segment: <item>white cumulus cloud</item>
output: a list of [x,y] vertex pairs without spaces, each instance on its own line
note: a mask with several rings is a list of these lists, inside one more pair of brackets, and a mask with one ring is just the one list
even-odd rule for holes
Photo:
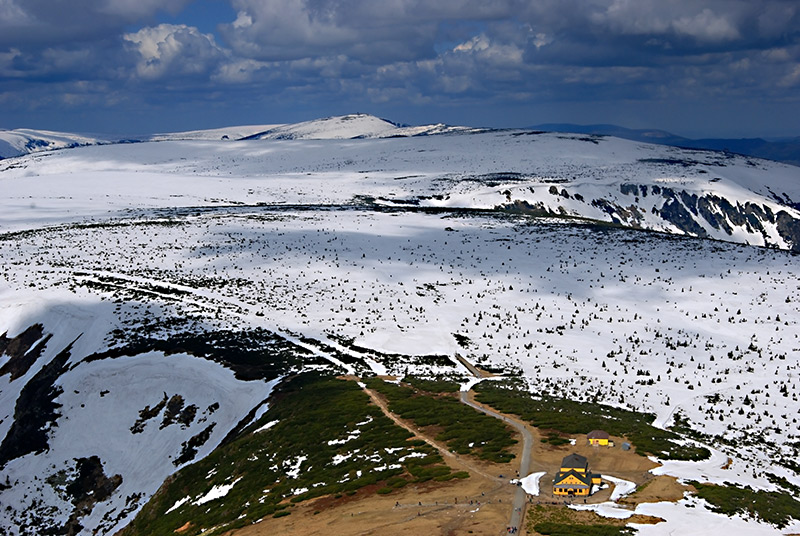
[[134,33],[125,34],[124,39],[132,45],[138,54],[139,58],[136,64],[136,72],[139,77],[146,79],[191,75],[200,75],[212,72],[226,54],[216,43],[213,35],[201,33],[197,28],[181,25],[162,24],[154,27],[146,27]]

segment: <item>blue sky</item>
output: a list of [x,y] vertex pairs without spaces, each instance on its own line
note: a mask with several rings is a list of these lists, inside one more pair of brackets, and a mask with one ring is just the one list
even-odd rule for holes
[[524,126],[547,122],[612,123],[635,128],[660,128],[691,137],[800,136],[800,1],[792,0],[335,0],[0,0],[0,128],[33,128],[126,134],[205,128],[239,124],[291,122],[361,111],[409,124],[436,122],[501,127]]

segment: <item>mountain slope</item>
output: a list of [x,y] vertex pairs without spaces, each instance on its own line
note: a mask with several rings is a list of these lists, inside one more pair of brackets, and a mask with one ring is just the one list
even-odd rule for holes
[[285,125],[271,124],[269,125],[256,125],[236,126],[169,133],[159,133],[145,138],[141,141],[167,141],[200,140],[212,141],[221,140],[236,140],[252,136],[258,133]]
[[259,139],[263,140],[274,139],[350,139],[360,137],[376,137],[393,131],[397,128],[394,124],[382,119],[366,114],[354,114],[352,115],[339,116],[287,125],[281,125],[250,136],[245,139]]
[[31,153],[103,143],[109,142],[96,138],[70,133],[56,132],[43,130],[23,129],[0,130],[0,159],[13,157]]
[[[0,321],[3,331],[0,342],[0,416],[0,467],[8,487],[0,486],[4,505],[16,505],[3,511],[0,527],[18,529],[11,534],[80,533],[82,526],[107,534],[148,499],[165,479],[178,468],[209,454],[237,424],[266,401],[277,375],[286,370],[268,338],[260,340],[262,360],[272,359],[273,369],[255,374],[218,354],[235,350],[224,342],[224,335],[207,326],[204,331],[215,334],[217,354],[204,354],[191,345],[196,338],[185,336],[160,338],[160,345],[127,342],[122,330],[130,337],[133,327],[147,326],[146,318],[130,322],[146,304],[129,301],[123,306],[99,303],[85,293],[56,293],[50,295],[0,293]],[[156,308],[166,315],[169,306]],[[236,337],[246,342],[247,332]]]
[[[3,432],[18,422],[47,439],[46,451],[17,452],[0,471],[0,480],[11,487],[0,491],[0,527],[61,527],[75,521],[85,528],[79,534],[109,533],[129,521],[180,462],[187,445],[200,442],[193,461],[202,459],[272,392],[268,378],[312,368],[334,374],[465,374],[453,356],[456,351],[484,368],[526,381],[531,390],[652,412],[663,427],[676,420],[706,434],[719,452],[707,464],[671,466],[689,476],[773,489],[766,472],[793,481],[799,434],[781,415],[796,415],[798,391],[790,376],[797,366],[798,266],[788,252],[614,228],[455,210],[435,212],[303,206],[226,207],[131,214],[130,218],[28,232],[0,242],[2,288],[0,325],[13,340],[34,324],[42,325],[15,354],[25,358],[51,333],[43,352],[26,373],[1,375]],[[17,410],[28,400],[21,390],[36,388],[55,406],[46,419],[38,421]],[[258,329],[287,336],[283,352],[261,350],[274,338],[252,336]],[[88,515],[77,506],[91,496],[100,496]],[[101,468],[92,479],[79,479],[80,467]],[[189,489],[178,497],[205,497],[206,489]],[[294,467],[292,458],[275,460],[271,465]],[[77,338],[63,364],[55,359]],[[93,493],[73,493],[94,481]],[[720,470],[726,456],[734,460],[728,469]],[[0,368],[14,359],[3,353]],[[285,474],[280,486],[292,485]]]

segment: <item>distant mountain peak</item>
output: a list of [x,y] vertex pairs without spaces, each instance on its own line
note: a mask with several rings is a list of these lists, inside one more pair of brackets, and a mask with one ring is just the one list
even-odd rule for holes
[[280,125],[262,132],[247,137],[242,139],[277,139],[281,140],[294,139],[348,139],[371,138],[402,137],[437,134],[478,132],[486,130],[468,127],[446,125],[441,123],[417,126],[405,126],[367,113],[356,113],[339,116],[334,116],[292,124]]

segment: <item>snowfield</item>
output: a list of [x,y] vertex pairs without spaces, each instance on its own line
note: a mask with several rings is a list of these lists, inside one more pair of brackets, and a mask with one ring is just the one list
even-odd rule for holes
[[25,129],[15,129],[13,130],[0,130],[0,159],[20,156],[25,154],[88,145],[92,145],[110,142],[94,137],[76,134],[41,130]]
[[700,536],[714,536],[720,534],[732,534],[746,536],[769,536],[779,534],[792,534],[800,530],[800,524],[796,523],[782,530],[778,530],[770,525],[743,518],[739,516],[729,517],[711,511],[704,499],[688,498],[675,503],[668,502],[640,504],[634,513],[659,517],[668,522],[651,525],[634,523],[630,525],[638,530],[638,534],[649,536],[670,536],[676,534],[690,534]]
[[[16,535],[41,522],[62,526],[74,510],[57,482],[74,478],[77,459],[99,458],[105,477],[122,477],[111,494],[80,519],[83,534],[110,533],[122,527],[173,470],[187,443],[211,427],[193,459],[205,456],[237,425],[261,414],[277,377],[306,364],[338,371],[398,375],[466,371],[455,358],[450,367],[428,358],[459,353],[479,365],[523,377],[532,393],[556,392],[656,414],[658,425],[688,424],[715,453],[706,463],[666,462],[653,473],[774,490],[767,473],[798,482],[790,462],[799,457],[800,271],[790,220],[799,218],[800,168],[709,152],[691,152],[609,138],[495,131],[402,138],[308,139],[314,137],[345,137],[340,123],[281,130],[289,139],[171,141],[86,147],[0,160],[0,333],[10,340],[39,323],[44,333],[30,344],[31,352],[50,334],[41,353],[19,377],[1,371],[6,364],[31,361],[0,352],[0,437],[6,437],[19,420],[17,404],[34,378],[52,383],[54,414],[45,426],[46,449],[10,458],[0,472],[13,486],[0,490],[0,525]],[[182,352],[147,351],[111,356],[136,336],[162,338],[185,333],[245,330],[276,333],[299,360],[262,377],[247,377],[232,365]],[[689,525],[713,533],[722,521],[695,499],[638,508],[669,520],[666,524],[636,527],[644,534],[680,533]],[[750,520],[721,518],[737,534],[781,534],[779,530]],[[713,240],[688,236],[683,211]],[[377,136],[390,128],[370,120],[366,134]],[[353,437],[358,430],[342,431],[341,442]],[[659,233],[623,227],[632,223]]]

